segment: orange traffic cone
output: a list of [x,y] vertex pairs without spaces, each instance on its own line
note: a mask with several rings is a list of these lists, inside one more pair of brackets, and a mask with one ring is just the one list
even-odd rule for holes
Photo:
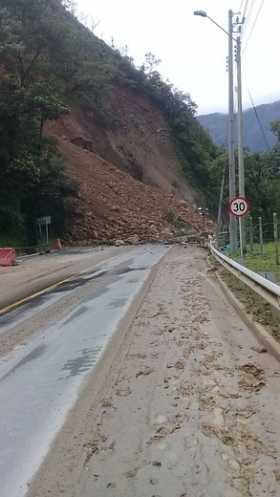
[[57,250],[62,250],[62,246],[61,241],[60,239],[56,239],[53,241],[52,248],[52,249]]

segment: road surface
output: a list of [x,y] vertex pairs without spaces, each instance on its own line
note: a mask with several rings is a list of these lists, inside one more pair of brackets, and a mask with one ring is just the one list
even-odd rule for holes
[[[206,251],[192,247],[175,247],[168,251],[166,247],[138,247],[117,256],[35,303],[7,316],[0,341],[10,335],[9,352],[1,361],[0,416],[1,461],[0,465],[1,497],[22,497],[28,487],[27,497],[204,497],[243,497],[280,496],[280,428],[279,421],[280,399],[280,378],[279,363],[260,348],[255,338],[226,300],[207,266]],[[32,482],[31,477],[43,461]]]
[[79,390],[89,372],[96,364],[122,317],[149,274],[151,268],[168,250],[164,247],[139,247],[112,258],[90,271],[90,269],[56,289],[40,297],[11,313],[0,317],[1,337],[4,343],[13,335],[19,338],[19,330],[32,329],[33,332],[26,343],[13,348],[0,362],[0,431],[1,449],[0,467],[1,497],[22,497],[26,492],[28,482],[42,461],[55,434],[61,427],[67,413],[76,401]]
[[[64,278],[78,274],[85,269],[124,251],[117,247],[102,247],[91,248],[69,248],[46,255],[36,255],[19,258],[17,260],[17,266],[9,267],[0,267],[0,314],[2,308],[14,302],[38,291]],[[126,253],[130,247],[126,247]]]

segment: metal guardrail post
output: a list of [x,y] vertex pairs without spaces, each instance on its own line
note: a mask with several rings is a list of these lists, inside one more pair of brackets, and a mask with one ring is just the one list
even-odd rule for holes
[[264,254],[263,237],[263,232],[262,217],[260,217],[258,218],[259,222],[259,235],[260,251],[262,257]]
[[253,221],[252,216],[249,216],[249,231],[250,247],[250,252],[253,252],[254,250],[254,244],[253,227]]
[[280,286],[272,282],[265,278],[261,275],[251,270],[240,264],[236,261],[227,256],[221,252],[210,242],[210,248],[211,252],[215,257],[221,265],[222,265],[236,277],[264,299],[271,305],[279,311],[280,311]]
[[278,240],[279,242],[278,235],[278,217],[276,212],[274,212],[273,215],[273,221],[274,235],[275,251],[275,255],[276,265],[279,265],[279,253]]

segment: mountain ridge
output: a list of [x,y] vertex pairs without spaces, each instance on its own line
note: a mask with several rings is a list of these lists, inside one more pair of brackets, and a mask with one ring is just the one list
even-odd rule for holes
[[[280,100],[277,100],[271,103],[257,105],[256,109],[261,125],[259,123],[256,116],[255,110],[251,108],[244,110],[244,143],[247,148],[254,152],[262,152],[266,151],[274,146],[276,142],[276,138],[271,131],[271,123],[276,120],[280,120]],[[198,120],[209,133],[214,142],[218,145],[227,147],[227,113],[216,112],[197,116]],[[262,125],[265,136],[264,138],[261,128]]]

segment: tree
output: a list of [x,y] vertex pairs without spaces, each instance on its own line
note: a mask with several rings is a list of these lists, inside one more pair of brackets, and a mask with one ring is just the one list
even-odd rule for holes
[[44,136],[45,121],[59,119],[72,107],[88,108],[105,128],[115,125],[108,96],[114,85],[128,87],[150,99],[161,113],[166,121],[185,175],[207,195],[210,182],[211,164],[218,154],[208,135],[196,120],[196,106],[189,95],[178,90],[169,82],[164,81],[158,70],[160,60],[150,52],[146,54],[144,63],[139,70],[131,57],[107,45],[76,19],[73,13],[74,3],[70,0],[1,0],[0,17],[0,136],[0,224],[2,211],[9,209],[17,214],[13,219],[28,218],[30,224],[35,215],[51,208],[56,198],[60,206],[64,196],[74,189],[68,184],[64,174],[62,162],[55,144]]
[[[7,212],[14,212],[13,221],[21,224],[25,213],[24,205],[32,204],[32,198],[40,192],[42,180],[52,164],[56,163],[57,152],[55,146],[45,139],[43,133],[44,123],[48,120],[58,119],[62,115],[67,112],[68,108],[61,94],[59,82],[47,76],[49,64],[47,45],[48,34],[52,29],[52,3],[45,0],[29,0],[28,9],[24,0],[3,0],[4,7],[0,11],[0,24],[1,28],[0,45],[2,68],[0,75],[0,132],[1,136],[0,153],[0,227],[11,226],[11,216],[7,216]],[[59,178],[63,176],[59,166],[56,171]]]
[[141,68],[147,75],[149,77],[155,72],[156,68],[160,65],[162,61],[153,54],[154,53],[149,52],[145,54],[145,60]]

